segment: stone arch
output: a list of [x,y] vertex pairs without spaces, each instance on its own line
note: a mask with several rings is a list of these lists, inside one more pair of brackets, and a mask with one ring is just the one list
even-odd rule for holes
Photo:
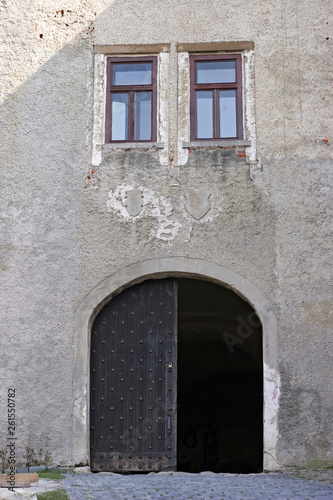
[[279,398],[279,376],[277,371],[276,348],[277,322],[271,306],[267,300],[256,286],[244,277],[220,265],[203,260],[183,257],[172,257],[149,260],[132,264],[116,272],[104,280],[91,291],[80,304],[75,313],[73,389],[73,464],[87,464],[89,460],[89,376],[90,332],[93,321],[100,310],[113,296],[118,294],[123,289],[150,278],[161,278],[169,276],[192,278],[211,281],[232,290],[251,305],[262,323],[263,339],[264,395],[264,470],[279,470],[280,466],[276,459],[276,451],[278,435],[277,426],[277,417]]

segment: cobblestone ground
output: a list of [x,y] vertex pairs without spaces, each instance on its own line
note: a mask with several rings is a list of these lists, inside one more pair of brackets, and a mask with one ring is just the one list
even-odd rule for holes
[[97,500],[109,499],[114,500],[149,500],[153,499],[166,500],[172,499],[179,500],[199,499],[206,500],[212,499],[216,500],[229,499],[233,500],[280,499],[318,499],[333,500],[333,485],[315,481],[301,479],[284,473],[277,473],[242,475],[236,475],[216,474],[209,472],[197,474],[191,474],[178,472],[170,473],[164,472],[145,475],[123,475],[110,473],[86,474],[66,474],[66,479],[62,481],[62,485],[68,492],[71,500],[82,500],[86,499]]

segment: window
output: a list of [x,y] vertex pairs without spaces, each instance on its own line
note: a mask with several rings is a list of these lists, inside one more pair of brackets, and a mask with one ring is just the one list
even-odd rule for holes
[[138,58],[128,57],[110,57],[107,61],[107,84],[105,142],[124,142],[157,141],[157,125],[156,127],[157,115],[156,107],[157,95],[156,79],[157,73],[157,60],[156,56]]
[[243,139],[242,112],[242,92],[241,55],[224,55],[196,55],[190,56],[191,114],[191,140]]

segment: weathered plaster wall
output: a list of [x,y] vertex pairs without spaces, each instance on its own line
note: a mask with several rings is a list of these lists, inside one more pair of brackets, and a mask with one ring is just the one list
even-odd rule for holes
[[[80,303],[99,283],[130,264],[155,258],[182,257],[201,259],[226,267],[254,284],[272,305],[278,320],[276,363],[268,367],[281,373],[281,393],[278,427],[279,437],[277,460],[282,464],[304,463],[313,459],[332,459],[332,397],[329,391],[333,368],[330,359],[331,298],[329,256],[332,164],[329,158],[331,116],[328,111],[331,100],[328,70],[330,63],[329,1],[259,0],[250,3],[241,1],[140,0],[59,1],[1,1],[1,46],[3,61],[1,88],[2,239],[1,350],[1,444],[6,440],[6,389],[13,386],[17,389],[18,446],[22,449],[26,445],[51,451],[55,462],[72,462],[73,364],[74,314]],[[186,127],[179,117],[178,104],[183,105],[177,74],[176,43],[236,40],[254,40],[254,78],[248,84],[255,94],[256,157],[260,160],[253,176],[241,150],[193,150],[190,155],[179,147],[180,134]],[[168,71],[168,85],[163,87],[164,133],[166,147],[161,151],[104,151],[102,161],[92,162],[94,81],[93,44],[141,44],[170,42],[170,54],[163,59]],[[185,210],[186,197],[192,189],[210,194],[211,210],[198,222]],[[143,190],[143,210],[136,218],[130,217],[124,207],[124,195],[129,186]],[[169,166],[178,169],[179,184],[170,187]]]

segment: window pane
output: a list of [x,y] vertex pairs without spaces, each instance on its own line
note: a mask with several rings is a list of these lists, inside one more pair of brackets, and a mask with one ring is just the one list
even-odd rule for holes
[[197,73],[196,75],[198,84],[205,83],[221,83],[236,82],[236,61],[204,61],[202,62],[196,62],[196,69]]
[[220,118],[220,138],[237,137],[236,116],[236,90],[224,90],[219,92]]
[[152,63],[113,63],[113,85],[131,85],[152,84]]
[[196,93],[197,103],[197,138],[213,138],[213,95],[212,91],[199,91]]
[[113,93],[112,96],[112,140],[128,140],[128,93]]
[[135,133],[134,140],[150,140],[151,138],[151,92],[135,92]]

